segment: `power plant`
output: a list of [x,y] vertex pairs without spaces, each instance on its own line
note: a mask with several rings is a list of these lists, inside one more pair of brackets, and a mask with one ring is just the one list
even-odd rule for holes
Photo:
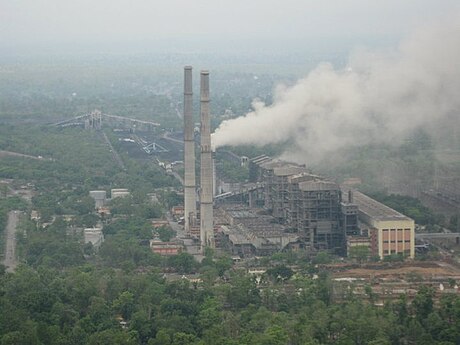
[[[201,122],[200,135],[201,140],[200,145],[201,149],[200,160],[200,210],[199,214],[200,224],[200,239],[202,252],[207,247],[214,248],[215,244],[214,239],[213,206],[214,187],[213,184],[214,174],[211,144],[211,133],[209,85],[209,71],[201,71],[200,78],[200,118]],[[184,68],[184,181],[184,206],[185,230],[190,235],[197,219],[196,198],[195,157],[195,147],[193,117],[193,108],[192,69],[191,65]]]
[[[193,114],[192,66],[185,66],[184,71],[184,214],[186,233],[193,238],[199,239],[202,253],[208,248],[225,248],[239,257],[269,255],[281,250],[304,250],[308,252],[315,252],[322,250],[344,255],[354,246],[366,246],[372,255],[382,258],[389,255],[398,254],[414,258],[414,221],[366,196],[345,186],[341,187],[335,182],[311,173],[305,166],[273,159],[264,155],[250,159],[244,157],[249,169],[249,181],[239,191],[225,192],[217,195],[216,174],[211,143],[210,98],[209,71],[203,70],[200,74],[200,161],[199,212],[197,212],[197,191],[195,171],[195,144]],[[247,206],[235,199],[243,194],[247,196]],[[216,207],[214,220],[214,200],[221,206]],[[341,199],[343,190],[349,198]]]

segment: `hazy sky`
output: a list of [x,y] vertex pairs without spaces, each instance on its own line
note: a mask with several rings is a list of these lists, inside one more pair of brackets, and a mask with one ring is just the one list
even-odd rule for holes
[[460,7],[457,0],[268,0],[44,0],[0,0],[0,45],[9,51],[51,47],[58,52],[60,47],[72,47],[76,49],[80,46],[98,45],[102,47],[117,47],[121,52],[129,47],[161,41],[166,45],[170,42],[180,49],[182,44],[186,50],[188,41],[209,42],[219,40],[234,45],[250,41],[276,44],[289,42],[293,46],[309,40],[371,38],[400,37],[411,28],[452,12]]

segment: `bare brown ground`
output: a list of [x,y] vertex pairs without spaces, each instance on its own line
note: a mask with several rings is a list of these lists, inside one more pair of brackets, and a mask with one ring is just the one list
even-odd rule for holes
[[332,271],[333,278],[343,278],[347,277],[354,278],[402,278],[403,276],[416,274],[422,276],[423,278],[444,277],[460,277],[460,269],[453,265],[443,262],[410,262],[412,263],[382,264],[378,264],[358,266],[359,265],[347,266],[341,265],[337,267],[330,265],[326,268]]

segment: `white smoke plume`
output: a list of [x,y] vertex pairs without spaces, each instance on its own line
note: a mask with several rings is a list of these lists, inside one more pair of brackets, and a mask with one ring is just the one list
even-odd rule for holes
[[304,162],[317,162],[326,155],[335,152],[341,148],[378,142],[399,143],[409,131],[416,127],[426,126],[447,116],[457,115],[460,111],[460,16],[455,16],[454,20],[417,30],[403,41],[396,50],[390,53],[364,51],[356,52],[350,57],[347,69],[337,70],[327,63],[321,64],[304,78],[291,87],[279,86],[275,89],[273,105],[267,105],[257,100],[253,102],[253,111],[243,116],[223,122],[213,135],[212,140],[215,147],[246,144],[261,145],[294,141],[294,147],[289,149],[291,158],[295,157]]

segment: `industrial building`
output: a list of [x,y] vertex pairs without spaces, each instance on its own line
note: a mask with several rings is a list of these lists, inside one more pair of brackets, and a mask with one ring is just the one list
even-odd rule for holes
[[361,223],[360,226],[363,232],[367,231],[370,239],[371,255],[377,255],[382,259],[386,256],[393,254],[400,254],[406,257],[415,258],[415,227],[414,220],[369,197],[358,191],[353,191],[353,199],[358,207],[359,219]]
[[286,227],[286,231],[297,235],[301,246],[308,250],[326,250],[345,255],[351,246],[362,245],[369,246],[372,255],[377,255],[381,258],[387,255],[400,254],[414,258],[414,221],[407,217],[359,192],[350,190],[347,186],[346,193],[342,193],[340,185],[321,176],[311,174],[304,166],[272,159],[264,155],[252,159],[249,163],[249,174],[251,182],[258,182],[263,184],[263,206],[278,222]]

